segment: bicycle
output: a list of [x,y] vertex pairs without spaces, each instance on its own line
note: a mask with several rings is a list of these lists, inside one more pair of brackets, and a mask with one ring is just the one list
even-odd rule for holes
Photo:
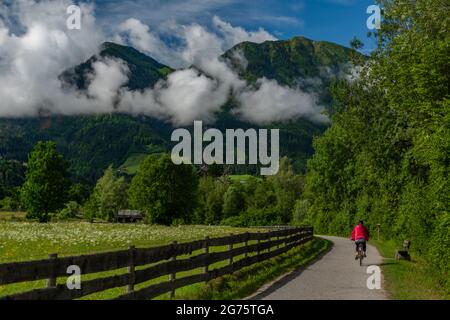
[[363,243],[358,243],[357,252],[358,253],[357,258],[359,261],[360,266],[362,266],[362,262],[364,258],[364,254]]

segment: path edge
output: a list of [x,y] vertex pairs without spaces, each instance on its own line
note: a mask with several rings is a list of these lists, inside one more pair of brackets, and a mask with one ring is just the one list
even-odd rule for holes
[[331,244],[328,248],[317,256],[312,260],[301,266],[300,267],[288,272],[281,275],[275,279],[263,285],[250,295],[240,300],[255,300],[255,297],[262,294],[263,293],[276,283],[288,277],[292,274],[296,272],[302,271],[311,265],[315,263],[320,260],[333,249],[334,245],[335,245],[333,241],[326,239],[321,237],[321,235],[314,235],[314,237],[317,237],[330,242]]

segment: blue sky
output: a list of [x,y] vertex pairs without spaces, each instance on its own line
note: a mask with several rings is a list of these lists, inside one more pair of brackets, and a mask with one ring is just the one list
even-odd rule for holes
[[365,51],[373,48],[373,40],[367,39],[367,32],[366,21],[368,17],[366,10],[369,5],[374,4],[374,0],[257,0],[120,0],[95,0],[97,18],[104,27],[119,22],[131,17],[137,18],[151,27],[156,28],[161,24],[170,20],[182,24],[198,23],[206,26],[211,23],[211,18],[216,15],[236,26],[241,26],[249,30],[257,30],[260,26],[280,39],[286,39],[299,35],[316,40],[325,40],[348,46],[351,39],[356,36],[365,42]]

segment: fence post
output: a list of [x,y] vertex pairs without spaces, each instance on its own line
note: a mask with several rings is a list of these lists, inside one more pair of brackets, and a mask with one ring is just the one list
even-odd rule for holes
[[57,258],[57,254],[56,253],[54,254],[50,254],[48,255],[48,259],[52,262],[51,265],[51,276],[48,278],[47,283],[47,288],[51,288],[56,287],[57,280],[56,273],[56,268],[55,263]]
[[229,261],[228,260],[229,265],[232,265],[233,263],[233,258],[231,254],[231,250],[233,250],[233,235],[231,232],[230,236],[230,240],[231,242],[228,246],[228,250],[230,254]]
[[129,273],[129,283],[127,287],[127,292],[130,293],[134,291],[135,275],[135,246],[129,246],[129,261],[127,269],[128,275]]
[[258,231],[257,247],[257,259],[259,262],[260,248],[260,239],[259,237],[261,233],[262,232]]
[[[176,272],[171,272],[173,273],[169,274],[169,281],[172,282],[176,279]],[[174,298],[175,294],[175,289],[173,289],[170,293],[170,297],[171,299]],[[172,257],[171,257],[169,261],[176,261],[176,257],[175,252]],[[177,246],[177,241],[173,241],[172,243],[172,247],[173,249]]]
[[[248,246],[249,232],[246,232],[245,235],[245,240],[244,244],[246,248]],[[248,256],[247,248],[244,255],[244,258],[247,258]]]
[[[205,255],[205,261],[207,261],[207,255],[209,252],[209,236],[206,236],[204,240],[203,248],[203,252]],[[206,263],[207,264],[204,267],[203,272],[206,276],[208,273],[208,264]],[[206,283],[208,282],[208,278],[205,282]]]

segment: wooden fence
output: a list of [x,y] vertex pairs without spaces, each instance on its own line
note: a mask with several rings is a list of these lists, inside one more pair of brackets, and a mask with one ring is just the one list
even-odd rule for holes
[[[173,296],[176,289],[196,283],[208,281],[262,261],[275,257],[311,240],[313,236],[313,229],[309,227],[303,227],[256,233],[245,233],[215,238],[210,238],[184,243],[178,243],[174,242],[168,245],[149,248],[139,248],[131,247],[126,250],[79,256],[63,257],[59,258],[56,254],[49,255],[49,259],[33,261],[0,264],[0,285],[47,279],[47,287],[7,296],[0,298],[4,300],[19,300],[76,299],[91,294],[118,287],[127,287],[127,293],[119,296],[115,299],[150,299],[169,292]],[[65,282],[58,284],[57,278],[70,276],[67,272],[68,266],[78,266],[83,275],[88,274],[126,268],[128,272],[117,275],[109,276],[82,281],[80,289],[69,289]],[[134,285],[168,275],[168,281],[153,284],[135,291]],[[202,268],[202,273],[176,278],[178,273],[192,270]],[[227,265],[213,269],[211,265],[225,260]],[[225,251],[210,252],[210,248],[227,246]],[[196,250],[198,254],[193,255]]]

